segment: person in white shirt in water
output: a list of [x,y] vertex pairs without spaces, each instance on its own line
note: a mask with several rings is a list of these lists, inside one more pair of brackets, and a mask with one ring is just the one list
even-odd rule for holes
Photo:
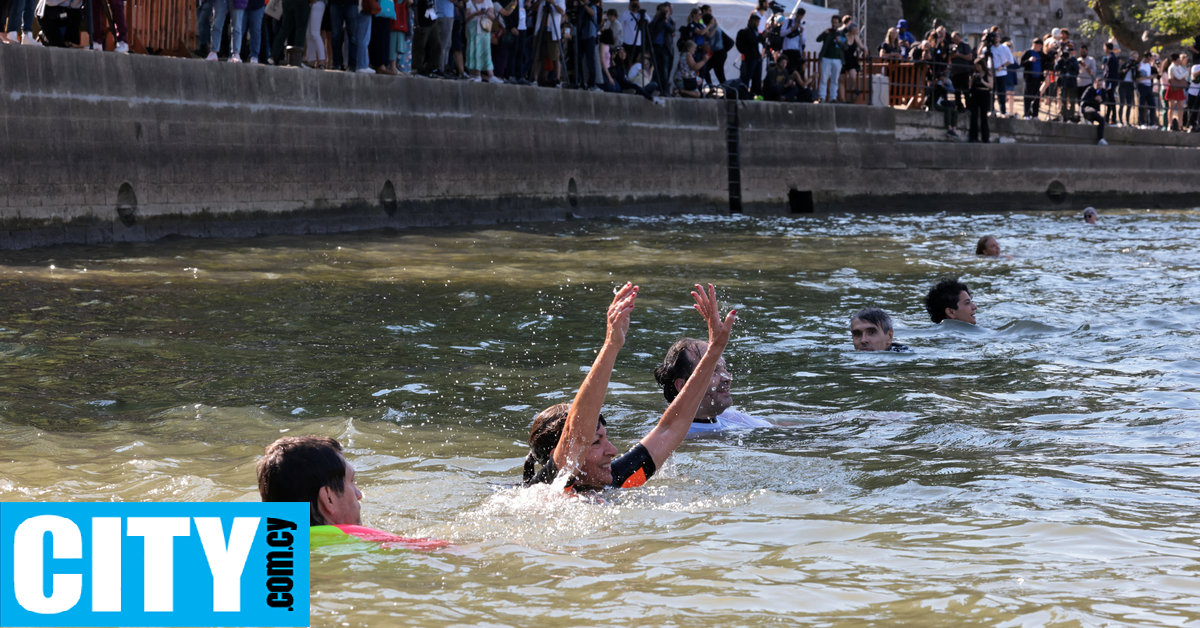
[[[752,427],[771,427],[773,423],[732,410],[731,378],[723,358],[718,361],[710,382],[687,434],[688,438],[703,434],[732,429],[742,429]],[[676,341],[669,349],[662,363],[654,371],[656,381],[662,388],[666,401],[671,402],[679,394],[707,349],[707,341],[685,337]]]

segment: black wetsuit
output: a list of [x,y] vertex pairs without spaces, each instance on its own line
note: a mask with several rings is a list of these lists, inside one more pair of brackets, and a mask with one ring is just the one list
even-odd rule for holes
[[657,471],[656,466],[649,452],[642,444],[638,443],[630,450],[612,461],[611,468],[613,479],[609,487],[622,488],[629,488],[643,485]]
[[889,352],[906,353],[915,353],[910,348],[902,344],[897,343],[893,343],[888,350]]

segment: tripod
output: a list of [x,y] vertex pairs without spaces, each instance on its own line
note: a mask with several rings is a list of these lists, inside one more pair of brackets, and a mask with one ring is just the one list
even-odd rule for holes
[[[540,18],[540,29],[535,39],[535,47],[533,57],[533,62],[528,79],[535,84],[539,83],[538,78],[543,71],[541,67],[544,63],[545,50],[551,40],[549,31],[550,25],[550,20],[556,13],[553,7],[545,7],[552,0],[538,0],[532,8],[536,11],[541,11],[545,9]],[[560,47],[560,60],[561,58],[561,39],[557,42]]]

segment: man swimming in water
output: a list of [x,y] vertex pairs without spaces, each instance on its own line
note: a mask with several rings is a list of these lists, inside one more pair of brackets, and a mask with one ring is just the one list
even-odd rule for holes
[[[771,427],[773,423],[730,409],[732,405],[731,388],[732,377],[727,370],[725,361],[721,358],[709,379],[704,396],[697,409],[688,432],[689,437],[725,430],[752,427]],[[662,363],[655,368],[654,375],[668,402],[673,402],[693,376],[696,366],[709,347],[707,343],[697,339],[684,337],[676,341],[669,349]]]
[[901,353],[912,353],[911,349],[904,345],[893,342],[893,326],[889,315],[880,308],[864,308],[853,315],[850,320],[850,326],[853,343],[856,351],[887,351]]
[[335,542],[359,540],[376,542],[423,550],[437,549],[449,545],[445,541],[426,539],[410,539],[361,526],[361,501],[363,495],[355,483],[355,470],[343,457],[341,444],[336,439],[314,436],[282,437],[268,446],[257,465],[257,480],[261,499],[265,502],[307,502],[310,506],[310,533],[313,546]]
[[977,308],[972,299],[968,287],[956,278],[944,278],[933,286],[925,298],[924,305],[934,323],[940,323],[944,320],[955,320],[975,325],[976,321],[975,315]]
[[709,284],[707,292],[698,285],[692,295],[696,309],[707,321],[710,340],[695,369],[696,377],[681,390],[651,432],[625,454],[617,457],[618,450],[608,441],[605,422],[600,414],[617,354],[624,343],[638,288],[627,283],[617,294],[608,309],[606,340],[572,403],[553,406],[535,416],[529,440],[530,450],[524,465],[524,484],[552,483],[561,473],[567,475],[568,490],[596,490],[608,487],[633,487],[643,485],[683,441],[728,340],[736,315],[734,310],[722,319],[714,288]]

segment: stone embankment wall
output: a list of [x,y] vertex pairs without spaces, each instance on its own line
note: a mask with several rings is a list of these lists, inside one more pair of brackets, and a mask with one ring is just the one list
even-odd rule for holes
[[272,233],[319,233],[360,229],[543,220],[610,215],[729,212],[729,139],[734,137],[744,210],[775,213],[852,210],[981,210],[1141,206],[1190,207],[1197,204],[1200,136],[1119,129],[1110,132],[1111,147],[1097,147],[1087,126],[1001,121],[998,131],[1012,143],[986,146],[944,142],[937,115],[861,107],[670,99],[664,107],[624,95],[296,70],[127,55],[0,46],[0,249],[56,244],[152,240],[166,236],[245,236]]

